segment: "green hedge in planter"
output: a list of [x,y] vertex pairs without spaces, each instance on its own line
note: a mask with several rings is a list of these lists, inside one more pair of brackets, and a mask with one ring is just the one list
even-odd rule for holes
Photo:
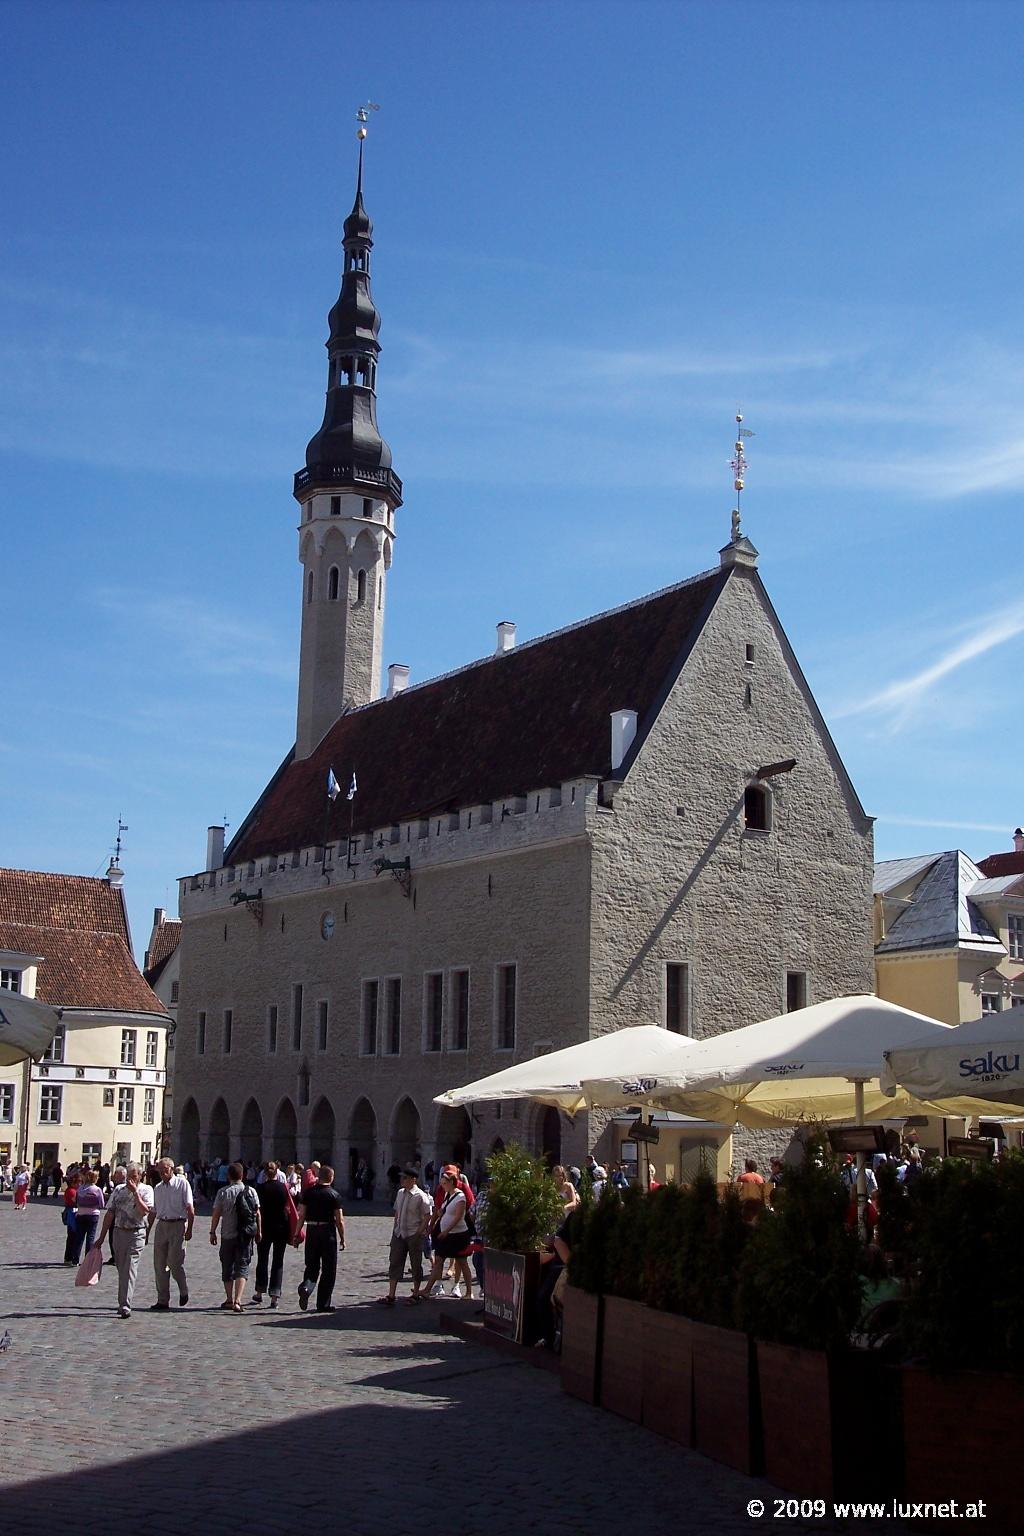
[[557,1229],[564,1218],[564,1202],[544,1159],[532,1157],[520,1144],[510,1143],[505,1149],[490,1156],[486,1164],[488,1175],[486,1218],[486,1243],[493,1249],[511,1253],[533,1253],[539,1249],[545,1237]]
[[902,1323],[906,1352],[936,1370],[967,1369],[1024,1372],[1024,1314],[1020,1305],[1024,1289],[1024,1153],[1009,1152],[997,1163],[969,1163],[952,1158],[918,1176],[909,1187],[896,1185],[882,1190],[881,1241],[893,1255],[907,1287]]
[[846,1344],[863,1307],[858,1267],[860,1248],[856,1230],[845,1225],[850,1195],[831,1170],[810,1162],[786,1170],[783,1198],[774,1211],[766,1211],[749,1231],[740,1266],[738,1324],[761,1341],[827,1350]]

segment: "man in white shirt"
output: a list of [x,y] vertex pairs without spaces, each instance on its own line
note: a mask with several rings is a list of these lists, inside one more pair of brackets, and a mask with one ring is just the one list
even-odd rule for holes
[[174,1278],[179,1290],[179,1306],[186,1306],[189,1299],[185,1262],[185,1244],[191,1239],[195,1215],[194,1198],[190,1184],[184,1176],[175,1174],[173,1160],[164,1157],[156,1164],[161,1179],[154,1189],[154,1208],[149,1224],[156,1224],[153,1245],[157,1300],[150,1310],[157,1311],[170,1310],[170,1277]]
[[109,1230],[118,1279],[118,1315],[122,1318],[130,1317],[139,1261],[145,1242],[148,1225],[152,1218],[153,1192],[143,1178],[141,1167],[135,1162],[115,1169],[112,1190],[96,1242],[101,1247],[104,1236]]
[[410,1302],[419,1302],[422,1281],[423,1240],[433,1215],[433,1203],[430,1197],[417,1183],[417,1171],[408,1165],[401,1170],[399,1179],[400,1187],[395,1201],[393,1233],[390,1244],[389,1282],[388,1294],[377,1299],[381,1305],[394,1306],[397,1287],[404,1274],[405,1264],[409,1262],[413,1285]]

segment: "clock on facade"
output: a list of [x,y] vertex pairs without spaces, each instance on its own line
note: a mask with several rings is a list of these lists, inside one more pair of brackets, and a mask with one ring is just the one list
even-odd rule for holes
[[327,912],[323,914],[321,921],[321,935],[324,940],[329,939],[333,934],[335,927],[335,918],[333,912]]

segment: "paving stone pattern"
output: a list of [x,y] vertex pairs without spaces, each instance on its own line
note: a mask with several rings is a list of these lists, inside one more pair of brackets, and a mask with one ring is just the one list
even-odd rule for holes
[[[557,1377],[438,1331],[438,1312],[459,1302],[378,1308],[390,1226],[387,1214],[350,1213],[333,1315],[300,1314],[296,1295],[301,1259],[290,1250],[282,1310],[222,1314],[219,1269],[203,1215],[188,1252],[191,1305],[155,1315],[145,1310],[154,1298],[150,1249],[145,1253],[133,1317],[117,1319],[112,1269],[91,1289],[77,1289],[62,1259],[64,1236],[57,1201],[32,1201],[25,1216],[14,1216],[9,1195],[0,1200],[0,1335],[8,1328],[14,1346],[0,1357],[0,1530],[13,1536],[93,1536],[329,1532],[355,1536],[417,1536],[439,1528],[461,1536],[565,1536],[636,1529],[731,1534],[775,1529],[772,1520],[747,1517],[748,1499],[771,1500],[775,1491],[562,1394]],[[777,1529],[837,1531],[835,1523],[793,1521]]]

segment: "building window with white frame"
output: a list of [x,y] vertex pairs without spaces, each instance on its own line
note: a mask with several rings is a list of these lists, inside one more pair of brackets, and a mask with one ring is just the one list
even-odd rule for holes
[[1009,914],[1008,919],[1008,953],[1010,958],[1019,961],[1024,960],[1024,914]]
[[980,1000],[981,1002],[981,1015],[985,1016],[997,1013],[1001,1010],[1001,1000],[998,994],[993,992],[982,992]]
[[148,1141],[143,1141],[140,1145],[140,1160],[144,1168],[149,1166],[152,1161],[152,1143]]
[[120,1059],[121,1065],[134,1067],[136,1063],[137,1039],[137,1030],[123,1029],[121,1033],[121,1048]]
[[58,1027],[43,1053],[42,1060],[46,1062],[62,1063],[64,1059],[65,1037],[65,1028],[62,1023]]
[[21,970],[12,968],[1,968],[0,973],[0,989],[16,993],[21,993]]
[[0,1123],[7,1124],[12,1124],[14,1119],[14,1107],[15,1085],[11,1083],[0,1083]]
[[40,1091],[39,1123],[46,1124],[61,1124],[62,1112],[62,1087],[58,1085],[43,1084]]
[[396,1056],[400,1054],[401,1048],[402,977],[389,977],[385,984],[385,1052],[389,1055]]
[[118,1092],[117,1117],[119,1124],[132,1124],[134,1116],[134,1087],[119,1087]]
[[145,1058],[145,1065],[155,1069],[158,1065],[159,1039],[159,1031],[151,1030],[146,1033]]
[[459,969],[451,972],[450,987],[450,1004],[451,1012],[449,1049],[458,1052],[468,1051],[469,1023],[470,974],[469,969]]
[[424,980],[424,1016],[423,1047],[424,1053],[440,1053],[443,1043],[444,997],[444,983],[443,972],[426,973]]
[[514,1051],[516,1043],[517,1017],[517,967],[515,963],[499,965],[496,969],[495,1023],[495,1049],[505,1051]]
[[378,1021],[379,983],[376,978],[363,981],[362,994],[361,1025],[361,1055],[376,1056],[378,1048]]
[[143,1121],[146,1125],[155,1123],[156,1092],[154,1088],[144,1088]]
[[669,962],[665,968],[665,1026],[669,1031],[684,1035],[690,1035],[689,965],[685,963]]

